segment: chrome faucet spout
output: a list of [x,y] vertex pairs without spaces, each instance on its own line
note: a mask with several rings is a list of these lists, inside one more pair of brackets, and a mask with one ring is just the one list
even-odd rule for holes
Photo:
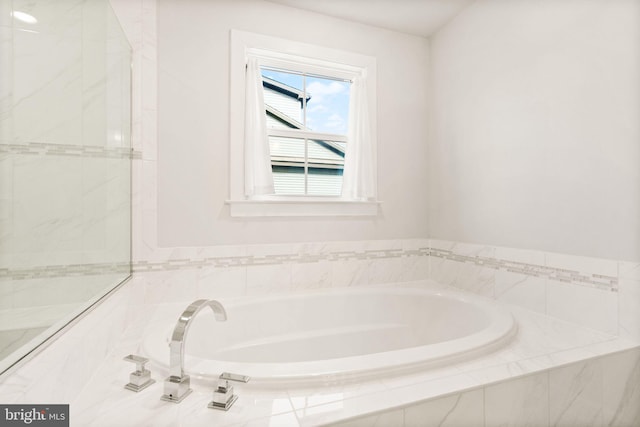
[[184,377],[184,343],[186,335],[192,320],[203,308],[209,307],[213,310],[216,320],[224,322],[227,318],[226,312],[222,304],[215,300],[208,300],[203,299],[192,302],[180,316],[173,331],[170,346],[170,370],[169,375],[175,377]]
[[216,320],[223,321],[227,319],[227,315],[225,310],[221,303],[215,300],[200,299],[195,301],[188,306],[180,316],[174,328],[171,339],[170,350],[169,377],[165,379],[165,389],[162,399],[173,402],[179,402],[191,392],[189,376],[184,373],[184,342],[192,320],[204,307],[209,307],[213,310]]

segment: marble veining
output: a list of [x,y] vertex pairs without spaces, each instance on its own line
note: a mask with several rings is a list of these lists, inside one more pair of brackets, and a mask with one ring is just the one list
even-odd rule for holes
[[604,380],[603,392],[604,404],[604,425],[612,427],[621,426],[633,426],[640,425],[640,380],[640,349],[633,350],[617,354],[611,357],[611,362],[604,364],[603,378]]
[[549,403],[550,425],[555,426],[601,426],[603,421],[602,359],[592,359],[555,370],[550,372],[549,383]]

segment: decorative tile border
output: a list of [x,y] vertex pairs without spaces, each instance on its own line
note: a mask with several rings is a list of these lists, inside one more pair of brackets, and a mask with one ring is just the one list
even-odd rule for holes
[[79,157],[114,158],[125,158],[141,159],[143,154],[139,151],[135,151],[127,147],[113,147],[91,146],[68,144],[58,144],[48,143],[30,142],[23,144],[14,144],[0,143],[0,153],[31,155],[49,155]]
[[133,272],[142,272],[185,269],[198,269],[208,267],[218,268],[275,265],[291,263],[299,264],[321,262],[367,260],[371,260],[423,256],[429,256],[429,248],[410,249],[412,250],[402,249],[370,250],[356,251],[343,251],[312,254],[301,254],[297,253],[256,256],[249,255],[245,256],[211,257],[196,259],[178,259],[157,262],[145,261],[139,261],[133,265]]
[[553,280],[617,292],[618,286],[618,277],[592,273],[581,272],[576,270],[552,267],[509,260],[490,257],[461,255],[449,250],[431,248],[428,255],[438,258],[475,265],[492,269],[521,274],[529,276],[547,278]]
[[[289,253],[266,255],[226,256],[172,259],[164,261],[139,261],[131,264],[131,271],[137,273],[189,269],[241,267],[276,265],[292,263],[297,264],[338,261],[375,260],[395,258],[429,256],[429,248],[409,249],[411,250],[399,249],[347,251],[302,254],[298,253]],[[16,280],[59,277],[70,276],[108,274],[129,272],[129,263],[95,263],[93,264],[52,265],[20,269],[0,269],[0,278]]]
[[55,265],[45,266],[40,266],[32,268],[18,269],[0,269],[0,279],[21,280],[52,278],[95,275],[114,274],[129,274],[132,266],[128,263],[93,263],[91,264]]
[[[560,268],[477,255],[463,255],[450,250],[422,247],[414,249],[402,249],[398,248],[367,250],[338,251],[315,253],[285,253],[262,255],[218,256],[170,259],[163,261],[137,261],[130,268],[135,273],[188,269],[241,267],[325,262],[374,260],[430,256],[437,258],[491,269],[520,274],[617,292],[618,288],[618,276],[583,272],[571,269]],[[57,265],[36,267],[29,269],[0,269],[0,278],[7,278],[15,280],[54,277],[119,273],[129,272],[129,265],[125,263],[95,263],[91,264]]]

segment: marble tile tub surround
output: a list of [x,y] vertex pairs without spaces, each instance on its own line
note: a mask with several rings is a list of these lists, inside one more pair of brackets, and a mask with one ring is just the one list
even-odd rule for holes
[[[427,239],[326,242],[290,244],[243,245],[197,248],[178,248],[155,251],[152,260],[134,262],[133,272],[149,277],[150,288],[148,297],[154,302],[173,300],[180,294],[185,301],[196,295],[196,287],[214,296],[221,286],[225,295],[255,295],[323,288],[401,282],[428,278],[428,259],[429,251]],[[171,282],[171,276],[181,283],[177,288]],[[190,279],[182,274],[187,273]]]
[[[496,281],[495,276],[486,272],[490,271],[520,275],[618,293],[620,281],[628,278],[639,280],[640,263],[626,262],[536,251],[430,239],[397,239],[390,240],[323,242],[171,248],[157,248],[147,259],[136,261],[133,267],[135,272],[143,272],[212,267],[247,267],[251,266],[343,261],[369,261],[432,256],[429,265],[429,277],[443,283],[491,297],[504,292],[493,285]],[[391,281],[398,281],[399,277],[393,277]],[[381,274],[384,268],[377,268]]]
[[65,332],[39,351],[27,362],[13,368],[0,378],[0,401],[4,403],[28,403],[35,402],[68,403],[73,401],[84,388],[91,383],[92,378],[119,341],[129,326],[138,316],[134,302],[140,300],[137,287],[130,280]]
[[552,426],[603,426],[632,427],[640,425],[640,349],[631,350],[575,363],[437,398],[395,409],[331,424],[336,427],[376,426],[391,425],[400,427],[425,425],[444,426]]
[[[171,248],[157,248],[143,260],[134,261],[132,268],[135,273],[192,272],[196,280],[190,283],[182,277],[179,291],[184,292],[191,286],[198,286],[198,281],[210,282],[212,277],[228,276],[226,282],[239,295],[292,291],[302,289],[399,282],[431,278],[440,283],[559,317],[580,322],[580,312],[594,304],[600,317],[587,313],[594,323],[585,325],[613,333],[620,333],[640,340],[640,326],[631,322],[640,309],[640,262],[626,262],[528,250],[428,239],[411,239],[293,243]],[[129,267],[118,263],[51,265],[42,268],[12,269],[0,268],[0,278],[15,280],[105,273]],[[566,299],[573,300],[575,314],[567,308]],[[159,303],[163,296],[159,294],[154,299]],[[618,324],[614,317],[620,317],[622,324]]]
[[546,314],[640,342],[640,262],[630,262],[520,249],[430,239],[430,261],[429,278],[444,284]]
[[[627,262],[537,251],[430,239],[397,239],[391,240],[327,242],[156,249],[147,260],[135,262],[133,268],[136,273],[167,273],[150,275],[148,295],[149,301],[158,302],[182,297],[185,302],[201,291],[213,298],[222,290],[212,284],[223,282],[223,295],[250,295],[332,287],[400,282],[430,278],[440,283],[546,314],[640,342],[640,262]],[[181,286],[173,286],[172,272]]]
[[[92,426],[189,425],[316,426],[364,416],[367,423],[352,425],[372,425],[370,419],[395,420],[400,422],[385,425],[411,425],[426,413],[434,416],[451,412],[448,425],[464,425],[466,411],[481,411],[499,421],[506,418],[522,422],[518,412],[503,413],[508,406],[494,404],[490,412],[486,407],[506,393],[515,399],[531,390],[547,390],[562,397],[554,410],[557,418],[563,420],[579,411],[584,399],[573,400],[572,394],[583,395],[570,386],[565,390],[553,388],[565,384],[586,385],[590,399],[595,399],[603,419],[627,420],[637,411],[637,394],[640,383],[634,379],[637,374],[639,350],[633,342],[514,306],[509,306],[520,327],[518,337],[501,350],[476,359],[400,377],[387,377],[355,384],[272,390],[241,383],[235,388],[240,397],[231,412],[212,411],[205,406],[211,400],[213,384],[194,382],[194,393],[180,405],[167,404],[159,399],[165,374],[162,367],[150,366],[153,376],[158,382],[138,395],[124,389],[131,367],[121,359],[125,354],[140,353],[146,328],[161,317],[163,304],[144,303],[144,275],[137,276],[74,328],[13,375],[0,379],[0,400],[17,403],[38,400],[56,403],[71,403],[72,424]],[[431,280],[392,285],[445,289]],[[586,364],[589,381],[566,381],[580,371],[579,363]],[[607,371],[616,382],[603,382],[603,392],[592,390]],[[537,381],[546,376],[549,384],[540,386]],[[522,413],[530,413],[530,408],[515,406]],[[467,291],[451,290],[463,297]],[[506,392],[515,380],[513,393]]]

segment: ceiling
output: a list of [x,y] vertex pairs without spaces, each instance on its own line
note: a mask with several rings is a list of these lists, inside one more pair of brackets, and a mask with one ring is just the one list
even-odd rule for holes
[[465,7],[475,0],[321,0],[267,0],[271,2],[319,13],[348,20],[424,37],[428,37],[451,19]]

